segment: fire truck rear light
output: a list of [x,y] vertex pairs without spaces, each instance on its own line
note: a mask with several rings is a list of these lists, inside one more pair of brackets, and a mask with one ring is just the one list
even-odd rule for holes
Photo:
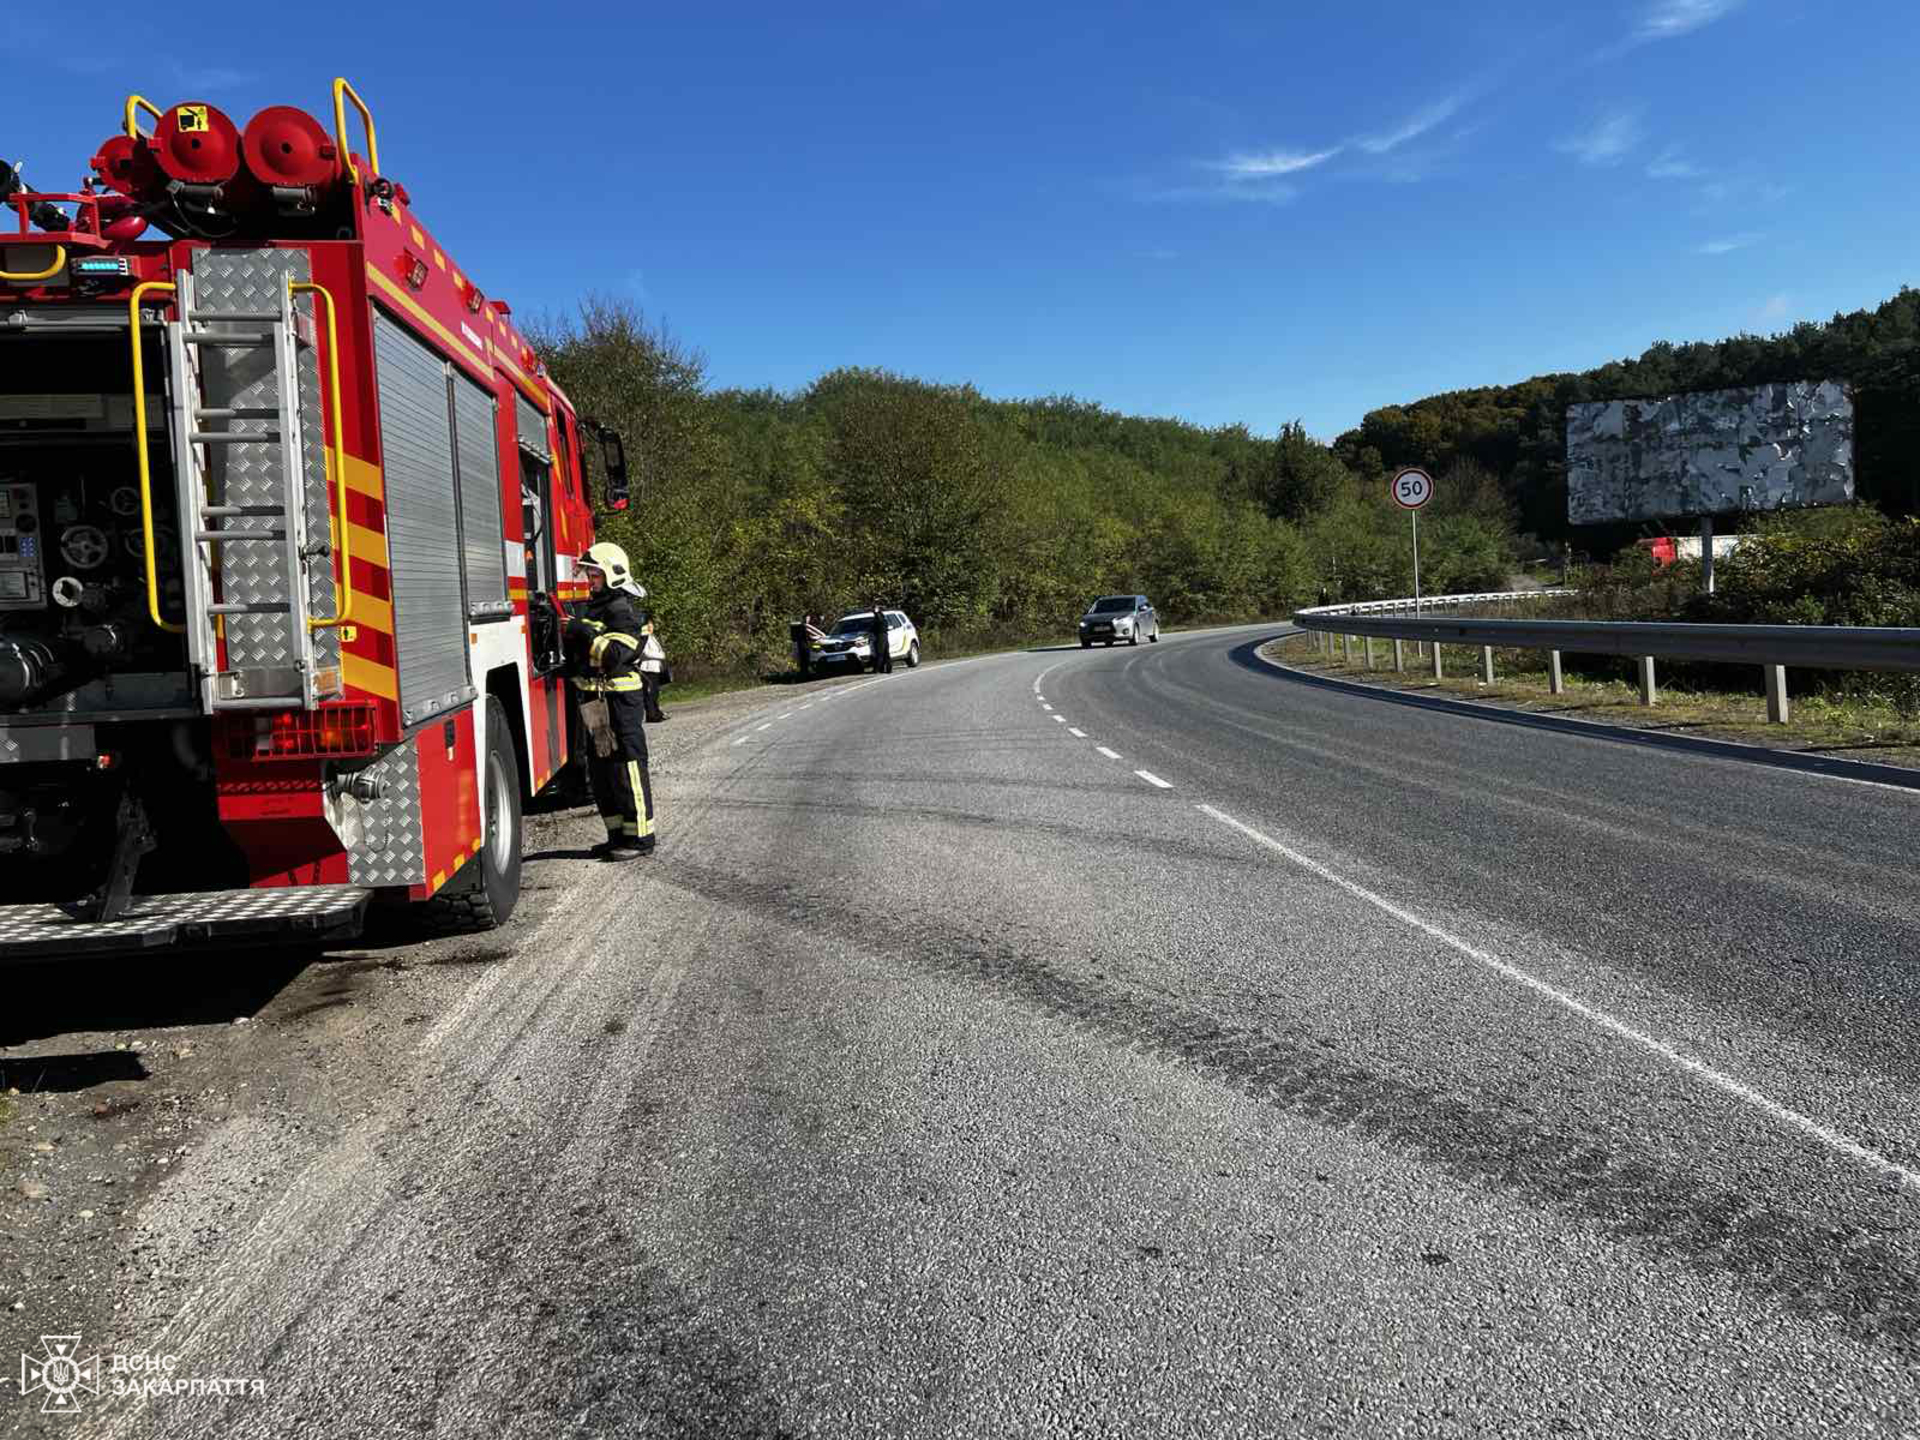
[[235,733],[232,748],[235,759],[347,758],[369,756],[376,750],[373,706],[355,703],[325,707],[314,711],[287,711],[257,718],[250,736],[244,729]]

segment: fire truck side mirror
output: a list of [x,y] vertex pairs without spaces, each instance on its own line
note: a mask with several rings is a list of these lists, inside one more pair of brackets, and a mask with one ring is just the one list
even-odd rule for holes
[[623,443],[617,432],[602,428],[599,433],[603,465],[606,477],[606,500],[610,509],[618,511],[626,509],[629,501],[630,488]]

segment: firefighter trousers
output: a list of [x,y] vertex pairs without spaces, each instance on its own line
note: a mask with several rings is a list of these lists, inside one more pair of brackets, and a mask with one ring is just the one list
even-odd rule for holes
[[644,725],[644,699],[637,674],[612,681],[597,692],[605,695],[607,720],[612,732],[612,755],[600,756],[597,744],[590,738],[586,751],[587,770],[596,802],[608,831],[608,843],[618,848],[653,849],[655,826],[655,814],[648,763],[648,750]]
[[621,753],[602,758],[589,750],[588,770],[597,805],[607,828],[609,844],[623,848],[651,848],[655,829],[655,814],[648,763]]

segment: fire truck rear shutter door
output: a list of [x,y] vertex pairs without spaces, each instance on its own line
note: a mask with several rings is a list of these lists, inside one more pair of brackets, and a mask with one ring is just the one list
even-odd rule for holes
[[396,656],[403,723],[413,724],[471,698],[467,672],[467,628],[457,516],[448,368],[438,355],[395,322],[375,312],[375,344]]
[[460,373],[452,377],[456,449],[460,486],[462,542],[469,614],[478,617],[511,613],[505,574],[495,399]]
[[548,436],[547,419],[540,411],[523,397],[516,393],[515,397],[519,446],[544,462],[550,462],[552,457]]

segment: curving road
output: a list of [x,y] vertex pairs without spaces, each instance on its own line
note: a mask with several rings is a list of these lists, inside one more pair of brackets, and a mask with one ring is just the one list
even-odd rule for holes
[[[156,1403],[100,1413],[91,1433],[578,1436],[1920,1435],[1920,902],[1913,793],[1410,709],[1286,678],[1254,655],[1273,627],[1172,636],[1156,647],[1005,655],[806,691],[707,720],[681,711],[661,773],[666,839],[653,863],[610,871],[555,845],[529,871],[543,890],[513,933],[518,948],[416,1032],[404,1079],[371,1113],[284,1167],[245,1224],[216,1239],[145,1345],[190,1353],[204,1371],[268,1377],[263,1399],[214,1409]],[[174,1235],[219,1168],[217,1146],[200,1175],[153,1198],[148,1229]]]

